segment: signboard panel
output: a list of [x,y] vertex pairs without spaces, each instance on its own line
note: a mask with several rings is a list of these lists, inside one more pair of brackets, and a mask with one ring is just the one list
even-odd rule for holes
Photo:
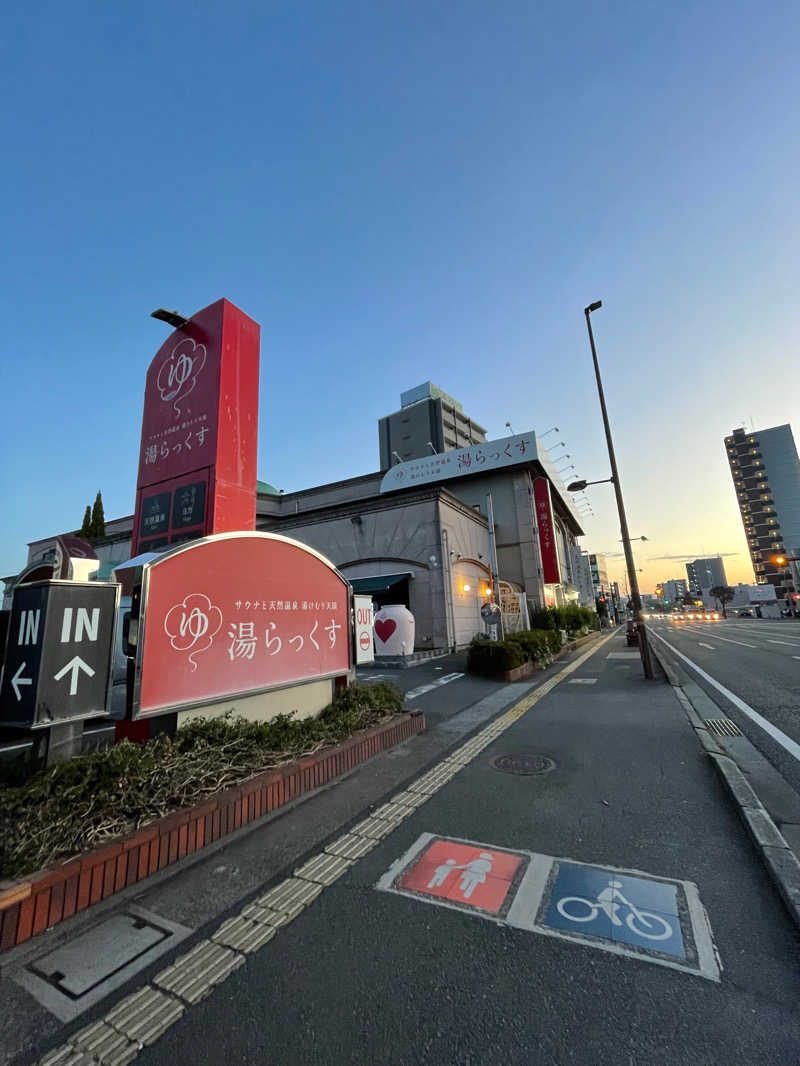
[[137,717],[190,707],[321,677],[345,674],[350,668],[350,587],[331,562],[303,544],[271,534],[241,532],[210,537],[169,552],[144,567],[142,593],[143,631],[139,642],[133,716]]
[[381,493],[448,480],[461,476],[480,474],[503,468],[529,463],[538,458],[535,432],[524,433],[469,446],[397,464],[389,469],[382,480],[380,489]]
[[[132,554],[142,551],[142,541],[195,526],[198,535],[253,528],[255,518],[259,353],[259,327],[254,321],[224,298],[197,313],[182,327],[174,331],[158,351],[148,370],[145,389]],[[176,491],[194,485],[195,493]]]
[[106,715],[108,711],[111,664],[119,591],[117,584],[94,582],[46,581],[15,587],[7,644],[7,653],[0,693],[0,723],[23,728],[45,727],[58,722]]
[[374,662],[374,612],[372,598],[367,595],[354,595],[356,663],[360,665]]
[[544,477],[533,478],[534,500],[542,561],[543,573],[543,580],[545,584],[556,584],[560,582],[558,562],[556,548],[549,480]]

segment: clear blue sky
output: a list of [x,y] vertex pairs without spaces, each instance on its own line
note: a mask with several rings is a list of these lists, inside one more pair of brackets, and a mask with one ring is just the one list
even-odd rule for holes
[[[6,10],[3,37],[2,291],[4,304],[0,574],[22,568],[26,541],[80,526],[85,505],[102,488],[107,519],[133,509],[145,370],[167,331],[148,314],[160,305],[191,313],[225,295],[262,324],[259,476],[288,491],[378,469],[377,418],[397,408],[400,391],[431,378],[495,435],[558,425],[581,477],[603,477],[608,470],[581,309],[602,297],[595,324],[633,534],[646,533],[645,584],[683,572],[679,560],[647,561],[652,556],[727,551],[729,578],[752,579],[721,439],[735,424],[798,424],[798,174],[800,170],[800,7],[796,4],[418,3],[140,3],[134,6],[48,3]],[[612,551],[619,537],[610,491],[598,485],[584,547]]]

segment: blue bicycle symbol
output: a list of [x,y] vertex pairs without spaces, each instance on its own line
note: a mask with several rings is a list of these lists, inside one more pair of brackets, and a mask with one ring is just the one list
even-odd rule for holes
[[[635,935],[648,939],[655,940],[665,940],[673,935],[672,925],[660,915],[637,908],[619,891],[623,883],[613,879],[608,882],[608,886],[599,893],[595,901],[576,896],[564,897],[557,902],[557,910],[565,919],[578,923],[593,921],[601,911],[606,913],[614,925],[619,926],[624,924],[617,913],[623,905],[629,909],[624,922]],[[585,913],[573,911],[576,905],[587,909]]]

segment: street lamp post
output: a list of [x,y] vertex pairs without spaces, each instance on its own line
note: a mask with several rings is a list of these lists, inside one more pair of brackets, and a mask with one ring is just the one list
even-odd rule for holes
[[638,635],[641,658],[645,678],[652,679],[654,674],[642,611],[638,580],[634,563],[627,521],[602,383],[590,317],[591,313],[602,306],[602,301],[596,301],[585,308],[585,315],[594,366],[612,476],[619,516],[624,551]]

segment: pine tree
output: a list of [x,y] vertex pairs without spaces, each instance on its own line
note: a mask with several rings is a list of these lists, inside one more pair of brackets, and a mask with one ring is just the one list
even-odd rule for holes
[[90,529],[91,538],[96,539],[105,536],[105,527],[104,512],[101,493],[102,492],[98,491],[92,510],[91,516]]
[[83,522],[78,534],[81,538],[88,539],[91,537],[91,507],[87,505],[84,513]]

